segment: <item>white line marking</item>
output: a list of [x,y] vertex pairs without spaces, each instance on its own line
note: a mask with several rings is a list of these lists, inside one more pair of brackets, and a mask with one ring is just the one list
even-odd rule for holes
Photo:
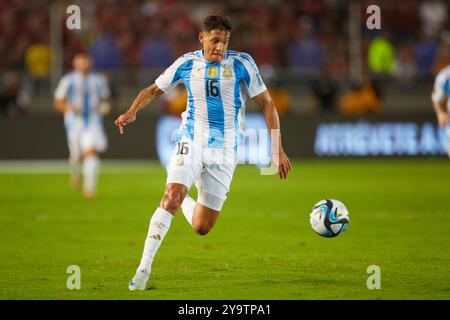
[[[0,160],[0,174],[69,174],[70,168],[67,160]],[[129,173],[148,172],[153,172],[161,170],[165,170],[159,162],[151,160],[146,161],[140,160],[101,160],[101,173],[121,173],[125,172]]]

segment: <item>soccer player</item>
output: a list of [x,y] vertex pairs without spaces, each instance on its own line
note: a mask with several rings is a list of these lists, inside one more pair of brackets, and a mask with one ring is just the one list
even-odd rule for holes
[[436,77],[433,91],[432,96],[432,101],[439,125],[447,130],[447,136],[448,142],[447,149],[449,158],[450,156],[450,118],[449,114],[450,110],[450,65],[449,65],[438,73]]
[[109,105],[108,100],[110,96],[110,92],[105,78],[98,74],[91,72],[91,60],[90,56],[84,53],[80,53],[73,58],[73,66],[74,70],[61,78],[54,95],[54,104],[57,110],[63,113],[69,151],[69,161],[71,168],[71,182],[73,187],[77,188],[81,186],[81,170],[83,178],[83,189],[85,198],[92,198],[96,196],[96,188],[100,163],[99,157],[99,153],[106,151],[107,145],[107,138],[104,132],[103,125],[103,115],[109,112]]
[[[273,102],[261,78],[257,66],[249,54],[227,50],[232,28],[228,20],[218,16],[209,16],[204,20],[202,30],[199,34],[199,40],[204,49],[185,54],[177,60],[156,79],[155,83],[140,92],[127,112],[119,116],[115,122],[122,135],[125,126],[135,121],[137,112],[154,100],[157,96],[167,92],[181,82],[185,85],[188,93],[187,108],[182,117],[182,121],[177,138],[177,143],[168,166],[168,172],[165,190],[159,206],[155,211],[151,219],[142,257],[135,275],[129,284],[129,290],[144,290],[151,271],[152,262],[161,243],[170,227],[172,219],[180,207],[188,222],[198,234],[205,235],[213,228],[228,194],[234,170],[237,164],[237,147],[244,120],[244,109],[247,96],[254,99],[263,111],[269,129],[279,132],[280,127],[278,115]],[[280,134],[277,139],[272,139],[272,153],[280,178],[286,178],[291,168],[290,162],[283,150]],[[198,192],[198,200],[194,200],[186,193],[195,182]]]

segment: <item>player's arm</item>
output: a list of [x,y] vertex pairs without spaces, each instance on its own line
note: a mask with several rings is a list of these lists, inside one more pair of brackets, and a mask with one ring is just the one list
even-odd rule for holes
[[136,115],[138,111],[144,108],[152,102],[155,98],[164,93],[156,84],[152,84],[152,85],[141,90],[137,96],[134,100],[130,108],[124,113],[118,117],[115,121],[115,125],[119,127],[120,134],[123,134],[124,130],[124,127],[130,123],[134,122],[136,119]]
[[107,79],[105,75],[100,75],[98,79],[98,93],[100,96],[100,101],[98,109],[98,112],[103,116],[105,116],[110,113],[112,107],[111,94],[110,87]]
[[62,113],[64,113],[71,109],[73,109],[67,99],[54,99],[54,106],[56,110]]
[[276,132],[278,138],[275,142],[272,138],[272,156],[274,161],[277,166],[279,171],[279,175],[282,179],[286,178],[288,174],[291,169],[291,164],[289,159],[285,153],[282,144],[280,125],[279,117],[273,101],[268,91],[266,90],[253,98],[260,107],[264,115],[267,126],[271,133]]
[[445,99],[441,100],[442,101],[434,100],[432,101],[433,105],[437,118],[439,126],[443,127],[447,126],[450,122],[449,115],[446,109],[446,106]]
[[98,108],[99,113],[103,116],[105,116],[110,113],[111,109],[111,99],[101,99],[101,101],[99,105],[99,110]]
[[77,109],[73,106],[70,103],[68,99],[68,95],[70,83],[69,77],[65,76],[59,81],[59,82],[57,87],[55,91],[53,104],[56,110],[62,113],[65,113],[71,110],[73,112],[77,112]]
[[444,90],[444,84],[447,79],[446,78],[444,73],[439,73],[436,78],[431,98],[433,106],[435,112],[437,117],[438,123],[442,128],[446,126],[450,123],[449,115],[446,108],[446,102],[448,98]]

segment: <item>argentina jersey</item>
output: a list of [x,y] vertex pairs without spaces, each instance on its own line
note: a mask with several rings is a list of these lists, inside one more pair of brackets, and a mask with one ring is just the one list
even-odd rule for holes
[[436,77],[436,78],[432,95],[432,100],[435,102],[440,102],[445,101],[446,98],[447,100],[447,109],[450,114],[450,66],[447,66],[447,67],[440,71]]
[[249,54],[235,51],[227,50],[223,60],[219,62],[209,62],[204,58],[202,50],[188,53],[179,58],[155,80],[155,84],[166,93],[183,81],[187,91],[187,108],[182,114],[182,122],[177,137],[178,142],[184,135],[196,142],[200,142],[205,146],[212,148],[232,148],[237,149],[241,133],[244,128],[245,104],[247,97],[252,98],[267,90],[265,85],[261,78],[256,64]]
[[99,106],[102,100],[107,100],[110,96],[110,92],[105,78],[98,74],[90,73],[85,76],[78,72],[74,71],[64,76],[60,81],[55,92],[55,99],[60,100],[65,99],[77,110],[75,112],[67,111],[64,116],[65,125],[67,130],[71,130],[75,127],[87,128],[93,126],[102,126],[102,118],[99,112]]

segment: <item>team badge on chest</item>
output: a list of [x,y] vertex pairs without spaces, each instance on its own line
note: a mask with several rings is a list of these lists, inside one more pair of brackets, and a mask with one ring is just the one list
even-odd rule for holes
[[215,66],[210,66],[208,69],[208,77],[213,78],[217,77],[218,73],[218,68]]
[[229,79],[233,77],[233,73],[231,69],[227,67],[223,67],[223,78]]

